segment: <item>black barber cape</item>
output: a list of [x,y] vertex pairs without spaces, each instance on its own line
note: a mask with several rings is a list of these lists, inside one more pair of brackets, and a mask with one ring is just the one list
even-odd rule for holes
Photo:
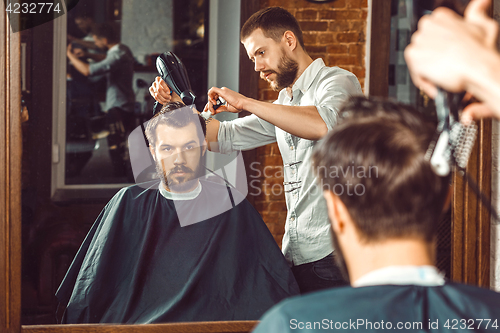
[[[98,217],[80,248],[56,294],[61,306],[67,304],[63,317],[62,323],[147,323],[196,321],[256,320],[267,310],[282,299],[299,293],[297,284],[278,246],[258,213],[247,200],[243,200],[233,208],[201,222],[181,227],[173,201],[165,198],[158,190],[159,183],[155,183],[146,189],[136,185],[122,189],[111,199]],[[232,201],[225,186],[204,181],[200,195],[189,202],[193,211],[204,209],[209,205],[220,205]]]
[[487,289],[454,283],[446,283],[440,286],[392,285],[369,286],[356,288],[348,287],[337,288],[288,299],[282,302],[267,313],[253,333],[288,332],[331,332],[335,331],[352,332],[500,332],[500,294]]

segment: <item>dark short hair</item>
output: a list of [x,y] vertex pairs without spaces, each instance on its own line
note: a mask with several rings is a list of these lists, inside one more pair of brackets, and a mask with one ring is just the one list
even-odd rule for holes
[[116,26],[112,23],[108,22],[104,23],[95,24],[92,28],[92,35],[94,35],[100,38],[106,38],[109,44],[110,43],[116,43],[120,41]]
[[294,34],[302,48],[305,49],[302,32],[298,23],[294,16],[286,10],[280,7],[267,7],[253,14],[244,24],[241,30],[240,36],[241,40],[245,39],[257,29],[262,29],[264,36],[271,38],[276,42],[280,42],[285,32],[290,30]]
[[171,102],[164,105],[160,111],[156,115],[151,118],[146,127],[145,133],[149,143],[153,147],[155,146],[157,137],[156,132],[157,127],[161,124],[167,125],[176,128],[182,128],[192,123],[196,124],[197,134],[201,143],[205,140],[206,132],[206,126],[205,121],[199,114],[195,114],[191,108],[180,102]]
[[[342,108],[340,122],[316,147],[313,156],[314,169],[325,189],[330,189],[344,203],[360,234],[366,242],[395,238],[403,238],[414,237],[430,241],[434,238],[436,227],[442,214],[449,188],[450,177],[440,177],[435,174],[425,156],[430,143],[435,136],[436,122],[429,119],[411,107],[385,100],[362,97],[351,97]],[[351,195],[346,191],[351,183]]]

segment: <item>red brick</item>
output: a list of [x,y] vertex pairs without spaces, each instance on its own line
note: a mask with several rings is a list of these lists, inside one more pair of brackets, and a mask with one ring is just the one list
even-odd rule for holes
[[326,51],[326,46],[310,46],[308,47],[307,48],[307,52],[312,53],[325,53]]
[[277,236],[273,235],[275,240],[281,250],[282,247],[282,241],[283,235],[281,235]]
[[349,21],[349,30],[354,32],[365,32],[366,28],[366,21],[364,20],[353,20]]
[[281,212],[287,212],[286,206],[286,202],[284,201],[276,201],[269,203],[268,210],[268,211]]
[[272,143],[268,145],[271,149],[271,155],[277,155],[281,156],[281,154],[279,150],[279,148],[276,142],[274,143]]
[[263,147],[256,148],[256,154],[257,156],[262,155],[271,155],[272,153],[272,144],[268,144],[270,145],[261,146]]
[[284,233],[284,225],[280,224],[282,223],[275,223],[278,222],[277,219],[276,219],[274,223],[266,223],[272,235],[283,235]]
[[335,41],[335,34],[328,32],[326,33],[318,33],[317,36],[317,43],[320,44],[333,44]]
[[317,33],[305,32],[303,34],[303,39],[306,46],[306,47],[309,45],[313,45],[317,43]]
[[345,20],[334,20],[336,21],[329,22],[329,31],[340,32],[346,32],[350,31],[350,28],[349,21]]
[[268,154],[270,155],[261,155],[257,157],[257,162],[261,163],[261,168],[265,167],[266,166],[282,166],[282,159],[280,155],[272,155]]
[[356,66],[356,67],[353,68],[351,72],[359,79],[362,78],[364,78],[366,74],[365,72],[365,68]]
[[317,20],[318,16],[318,11],[314,9],[307,9],[305,10],[298,10],[295,16],[296,19],[299,20]]
[[312,21],[299,21],[299,24],[302,30],[305,31],[326,31],[328,28],[328,22]]
[[361,11],[357,10],[330,10],[328,11],[324,10],[326,11],[321,11],[319,12],[319,16],[320,20],[341,20],[360,19],[362,14]]
[[330,64],[334,66],[347,65],[354,65],[356,61],[356,57],[349,55],[330,55],[328,56]]
[[337,41],[340,43],[355,43],[359,42],[361,38],[360,37],[361,34],[357,33],[339,33],[337,36]]
[[349,0],[348,7],[351,8],[367,8],[368,6],[367,0]]
[[347,45],[339,44],[334,44],[327,47],[327,53],[330,54],[334,53],[337,54],[346,54],[348,53],[348,49]]
[[258,202],[254,202],[254,207],[262,216],[262,213],[266,211],[266,212],[269,211],[269,207],[271,203],[263,201],[256,201]]
[[367,19],[367,15],[369,13],[365,10],[364,9],[361,13],[361,19],[365,20]]
[[357,60],[360,65],[363,64],[364,60],[364,44],[350,44],[349,47],[349,54],[357,57]]

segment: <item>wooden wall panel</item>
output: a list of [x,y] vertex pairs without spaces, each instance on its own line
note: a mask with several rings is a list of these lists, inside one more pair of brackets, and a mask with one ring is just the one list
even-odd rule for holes
[[0,264],[0,331],[7,333],[20,331],[20,306],[21,298],[20,294],[21,258],[21,136],[20,113],[21,109],[20,78],[20,33],[13,34],[3,6],[0,6],[2,10],[0,14],[0,99],[1,103],[0,128]]

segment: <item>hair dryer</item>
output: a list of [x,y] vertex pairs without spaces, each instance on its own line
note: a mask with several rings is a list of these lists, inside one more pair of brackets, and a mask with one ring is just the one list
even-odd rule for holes
[[[191,88],[191,87],[186,68],[178,57],[172,52],[165,52],[156,59],[156,67],[158,72],[161,77],[167,84],[181,99],[185,105],[190,105],[194,104],[196,97]],[[153,113],[155,114],[161,110],[162,105],[157,101],[154,106]]]
[[[157,58],[156,65],[157,70],[161,77],[167,84],[181,99],[185,105],[193,105],[195,102],[196,96],[192,91],[186,68],[182,62],[174,53],[169,51],[164,53]],[[153,115],[154,115],[161,110],[162,106],[158,101],[154,104]],[[226,103],[222,98],[218,98],[217,103],[214,107],[215,110],[222,105]],[[203,118],[208,119],[210,115],[210,111],[202,113]]]

